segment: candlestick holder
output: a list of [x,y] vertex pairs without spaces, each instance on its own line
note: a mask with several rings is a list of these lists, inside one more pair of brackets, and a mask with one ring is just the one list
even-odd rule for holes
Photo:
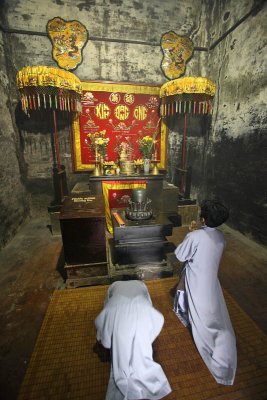
[[151,174],[153,175],[157,175],[159,174],[159,170],[157,164],[158,164],[158,160],[154,159],[153,158],[152,163],[153,165]]
[[101,155],[99,154],[97,146],[95,148],[95,167],[92,173],[93,176],[100,176],[102,175],[101,166],[101,162],[100,162],[101,160],[99,156]]
[[141,171],[141,165],[136,165],[136,174],[139,175],[140,175]]
[[92,173],[93,176],[101,176],[101,170],[100,168],[99,163],[96,159],[95,163],[95,167]]

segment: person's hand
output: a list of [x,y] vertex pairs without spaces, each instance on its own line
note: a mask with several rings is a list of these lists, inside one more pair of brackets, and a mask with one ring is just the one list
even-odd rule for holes
[[189,226],[189,231],[193,231],[197,229],[198,229],[198,228],[197,224],[195,220],[192,220]]

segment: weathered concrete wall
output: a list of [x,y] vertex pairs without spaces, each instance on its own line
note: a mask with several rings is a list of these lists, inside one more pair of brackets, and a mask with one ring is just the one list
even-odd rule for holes
[[[53,161],[50,140],[53,125],[49,116],[43,114],[33,122],[28,120],[19,109],[18,94],[15,85],[15,73],[26,65],[44,65],[58,67],[52,58],[52,46],[46,34],[46,23],[57,15],[66,20],[77,20],[83,23],[89,31],[89,39],[83,51],[83,62],[74,72],[80,79],[142,82],[162,85],[166,80],[160,68],[161,58],[160,39],[163,33],[172,30],[179,34],[189,36],[193,41],[195,46],[206,47],[210,44],[215,44],[209,52],[196,51],[187,66],[186,75],[199,75],[209,77],[217,82],[218,90],[215,99],[215,111],[211,127],[208,120],[192,118],[188,122],[188,133],[187,160],[193,171],[191,197],[200,200],[213,194],[222,197],[231,207],[231,225],[259,241],[266,241],[266,227],[261,226],[266,199],[266,192],[264,188],[265,161],[263,152],[266,145],[266,126],[264,108],[266,104],[266,56],[263,48],[266,43],[265,24],[266,6],[255,15],[244,19],[241,24],[216,45],[216,41],[248,13],[254,5],[254,0],[244,0],[237,2],[233,0],[216,0],[212,2],[206,0],[190,1],[165,0],[137,1],[123,0],[93,1],[51,0],[43,2],[36,0],[10,0],[3,2],[3,25],[6,31],[18,30],[19,32],[4,33],[5,41],[4,50],[10,61],[8,80],[10,84],[11,118],[5,118],[5,122],[20,144],[20,148],[14,147],[18,156],[19,169],[18,173],[31,195],[31,212],[45,211],[53,196],[51,174]],[[177,184],[177,169],[180,165],[183,125],[183,119],[168,121],[170,132],[168,148],[168,180]],[[72,174],[69,125],[62,115],[63,120],[59,122],[59,134],[62,162],[66,167],[69,186],[73,186],[76,181],[87,180],[87,174]],[[12,118],[16,120],[18,134],[12,124]],[[3,151],[8,153],[8,144],[3,144]],[[1,117],[6,116],[6,107]]]
[[[38,0],[10,0],[5,2],[5,11],[7,18],[7,28],[11,28],[46,33],[46,23],[57,15],[66,20],[75,19],[83,23],[89,32],[89,40],[83,52],[84,58],[83,62],[74,73],[81,79],[97,79],[119,81],[127,81],[153,83],[163,83],[165,79],[160,69],[160,63],[162,55],[159,43],[162,34],[172,29],[178,34],[190,36],[197,46],[204,45],[206,41],[205,16],[202,12],[201,0],[197,2],[192,0],[184,2],[155,0],[151,1],[110,0],[105,2],[101,0],[76,2],[71,0],[38,2]],[[51,56],[52,50],[50,40],[44,36],[12,34],[10,38],[13,51],[14,64],[18,70],[27,65],[56,65]],[[199,66],[198,53],[189,67],[189,72],[198,73]],[[147,43],[143,45],[134,43],[136,41]]]
[[29,209],[29,200],[24,187],[23,178],[23,160],[21,159],[20,144],[16,129],[13,124],[11,113],[11,105],[9,97],[10,88],[8,75],[6,65],[3,36],[0,31],[0,122],[0,146],[1,150],[0,163],[0,248],[3,247],[10,238],[14,236],[18,228],[28,213]]
[[[231,208],[231,217],[229,221],[231,226],[258,241],[267,244],[267,192],[266,188],[267,170],[267,134],[266,130],[267,124],[266,106],[267,100],[267,61],[266,52],[267,36],[266,31],[267,7],[266,3],[257,9],[211,51],[210,64],[209,70],[212,77],[216,80],[218,88],[215,101],[212,130],[206,161],[206,193],[211,193],[224,199]],[[247,14],[254,5],[253,1],[236,2],[227,2],[220,9],[214,8],[214,17],[212,31],[214,37],[221,35],[236,21]]]
[[[74,72],[81,80],[102,80],[152,83],[161,85],[166,80],[160,68],[162,56],[160,45],[161,34],[173,29],[177,34],[189,36],[197,46],[205,46],[207,42],[206,17],[201,1],[192,0],[184,2],[155,0],[151,1],[110,0],[105,2],[101,0],[90,1],[54,0],[41,2],[37,0],[4,0],[2,11],[4,17],[2,23],[8,47],[4,49],[12,63],[9,78],[11,89],[10,97],[21,143],[20,151],[26,165],[22,177],[31,196],[31,214],[45,212],[53,199],[52,168],[53,163],[50,136],[54,129],[50,114],[39,114],[34,121],[26,117],[20,108],[18,92],[15,86],[15,76],[17,71],[28,65],[44,65],[58,67],[52,56],[52,45],[46,34],[46,23],[57,15],[66,20],[77,20],[84,24],[89,32],[89,39],[83,51],[83,62]],[[72,168],[69,124],[68,117],[64,115],[58,125],[58,130],[62,163],[66,168],[68,184],[70,188],[78,181],[89,179],[87,174],[72,174]],[[201,74],[204,54],[196,51],[194,57],[188,65],[187,74]],[[9,130],[13,129],[10,122]]]
[[[266,3],[243,0],[239,2],[217,0],[211,4],[207,3],[207,13],[210,23],[208,30],[210,34],[209,40],[211,47],[207,60],[208,77],[214,80],[217,85],[212,122],[203,119],[198,121],[194,118],[188,121],[187,134],[187,165],[192,167],[193,173],[192,177],[191,198],[196,198],[200,203],[204,198],[215,196],[221,198],[230,207],[231,213],[229,225],[261,243],[267,243],[267,226],[266,222],[267,198],[266,182],[267,176],[266,149],[267,145],[266,124],[266,110],[267,96],[266,85],[267,77],[266,72],[267,68],[266,45],[267,40],[266,29],[267,8]],[[181,166],[181,162],[183,127],[183,116],[176,116],[176,121],[171,120],[167,122],[170,128],[170,134],[168,166],[168,175],[171,182],[177,185],[178,179],[177,168]]]

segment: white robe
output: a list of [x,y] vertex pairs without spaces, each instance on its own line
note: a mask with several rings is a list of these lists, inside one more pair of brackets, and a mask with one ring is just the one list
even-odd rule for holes
[[95,321],[97,332],[97,340],[100,341],[105,348],[111,348],[112,362],[110,378],[106,395],[106,400],[117,400],[160,399],[170,393],[171,389],[167,379],[160,365],[153,361],[153,356],[152,343],[159,334],[164,323],[164,318],[162,314],[153,307],[146,285],[142,281],[119,281],[115,282],[109,287],[105,302],[104,308],[97,317]]
[[183,292],[182,287],[178,288],[174,303],[174,310],[185,326],[191,325],[192,332],[195,343],[202,358],[213,376],[218,383],[226,385],[232,385],[235,377],[237,361],[236,344],[235,336],[218,278],[218,270],[225,243],[223,233],[215,228],[205,227],[187,234],[184,240],[175,250],[175,254],[179,261],[184,262],[184,270],[182,275],[185,285],[185,292]]

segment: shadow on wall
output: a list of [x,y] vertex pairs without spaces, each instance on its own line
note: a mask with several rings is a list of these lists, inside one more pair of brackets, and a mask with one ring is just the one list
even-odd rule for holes
[[[186,126],[185,125],[185,119],[183,114],[177,114],[165,119],[170,133],[168,137],[168,156],[167,160],[168,164],[168,175],[169,181],[180,188],[180,185],[183,173],[183,158],[185,159],[187,173],[186,174],[190,181],[191,190],[193,198],[197,198],[200,192],[202,194],[205,183],[205,161],[211,126],[211,115],[187,115]],[[186,132],[185,143],[184,147],[184,135]],[[185,149],[185,157],[182,156]]]
[[[15,116],[16,124],[19,130],[20,131],[24,131],[29,133],[33,133],[50,134],[54,132],[54,125],[53,112],[50,108],[37,110],[31,110],[28,116],[23,110],[22,112],[21,103],[18,103],[15,110]],[[70,126],[70,120],[68,112],[56,111],[56,122],[58,131]]]
[[265,245],[267,244],[267,190],[266,185],[267,167],[266,158],[267,136],[266,132],[255,130],[251,133],[242,135],[237,138],[229,138],[225,132],[221,133],[221,141],[214,143],[213,154],[207,155],[207,163],[206,167],[208,171],[212,171],[207,177],[207,192],[222,199],[226,203],[230,209],[229,225],[258,242]]
[[[47,160],[51,159],[51,165],[57,163],[56,155],[55,142],[54,136],[56,127],[57,137],[60,147],[66,136],[64,129],[69,137],[69,129],[71,122],[69,113],[56,111],[55,116],[56,125],[54,123],[54,117],[52,109],[43,109],[30,111],[30,115],[27,115],[22,111],[20,102],[18,103],[15,110],[15,119],[19,134],[20,144],[20,158],[21,172],[24,180],[27,180],[28,171],[32,164],[36,163],[36,159],[40,161],[40,164],[44,164]],[[65,147],[59,151],[66,151]]]
[[[21,108],[21,103],[18,103],[15,112],[15,119],[19,133],[20,143],[20,152],[19,150],[21,176],[27,190],[31,195],[31,215],[36,215],[47,210],[48,205],[52,203],[61,204],[61,198],[69,192],[65,189],[66,185],[65,172],[65,164],[68,163],[68,172],[71,168],[70,147],[70,131],[71,117],[69,113],[56,110],[55,114],[50,108],[35,110],[31,110],[30,115],[26,115]],[[60,184],[64,177],[64,186]],[[54,123],[54,115],[55,116],[56,126]],[[55,136],[55,128],[57,133]],[[58,168],[59,164],[61,169]]]

